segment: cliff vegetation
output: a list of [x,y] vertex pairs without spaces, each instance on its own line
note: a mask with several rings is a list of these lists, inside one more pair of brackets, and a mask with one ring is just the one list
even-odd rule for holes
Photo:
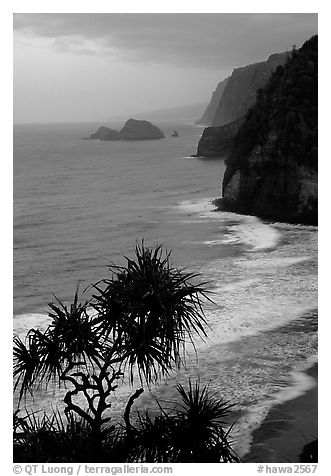
[[265,87],[258,90],[256,103],[249,111],[236,137],[234,149],[227,161],[227,167],[223,181],[223,205],[228,209],[256,214],[264,217],[292,222],[317,224],[317,175],[318,159],[317,155],[318,127],[317,95],[318,89],[318,39],[315,35],[298,50],[294,50],[284,66],[278,66]]
[[289,56],[289,52],[285,52],[272,55],[265,61],[234,69],[231,76],[219,84],[205,113],[198,123],[202,123],[213,126],[205,129],[199,142],[197,156],[222,156],[232,151],[235,137],[239,129],[240,121],[242,122],[245,115],[254,104],[256,100],[256,95],[258,90],[266,85],[271,75],[279,65],[283,65]]

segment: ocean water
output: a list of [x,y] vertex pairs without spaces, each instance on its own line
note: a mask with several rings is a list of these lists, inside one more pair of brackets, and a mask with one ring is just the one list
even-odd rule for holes
[[[104,142],[81,140],[102,124],[20,125],[14,127],[14,332],[23,335],[32,327],[43,327],[48,324],[47,305],[53,298],[52,293],[67,302],[73,295],[79,282],[82,289],[108,275],[107,265],[123,263],[123,254],[130,256],[137,240],[144,239],[147,244],[161,243],[172,252],[173,264],[190,268],[209,281],[214,304],[206,303],[205,310],[211,329],[205,342],[197,341],[198,360],[193,351],[188,354],[186,367],[173,374],[157,388],[146,389],[139,401],[139,408],[156,408],[155,397],[169,401],[176,399],[175,383],[198,378],[221,396],[236,404],[234,416],[236,423],[233,429],[234,445],[241,457],[248,451],[252,430],[259,425],[272,405],[301,394],[316,383],[302,371],[316,361],[317,349],[317,228],[264,222],[255,217],[215,211],[211,201],[220,194],[222,177],[225,169],[224,159],[192,159],[202,128],[182,124],[165,124],[160,126],[167,136],[164,140],[135,142]],[[50,389],[38,392],[28,404],[35,409],[61,404],[61,391]],[[112,411],[119,416],[127,397],[133,390],[124,384],[117,392]],[[179,131],[180,138],[169,137],[174,128]]]

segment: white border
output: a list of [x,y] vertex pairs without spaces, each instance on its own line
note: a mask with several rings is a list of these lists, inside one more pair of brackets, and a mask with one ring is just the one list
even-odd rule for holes
[[[328,204],[330,200],[326,193],[329,183],[330,143],[326,152],[326,139],[330,133],[326,113],[329,117],[331,108],[328,103],[330,94],[330,76],[329,72],[330,56],[330,38],[328,34],[331,20],[329,8],[326,1],[284,1],[270,2],[254,1],[218,2],[205,0],[201,2],[189,2],[169,0],[165,2],[139,1],[112,2],[106,1],[67,1],[60,0],[56,2],[34,1],[8,1],[1,5],[0,25],[2,53],[1,94],[1,125],[2,143],[1,166],[1,211],[2,223],[1,264],[2,268],[1,279],[3,301],[2,306],[1,353],[0,357],[2,365],[1,422],[2,433],[1,438],[1,451],[6,467],[3,474],[12,474],[12,442],[11,438],[12,414],[12,358],[12,345],[11,341],[12,327],[12,220],[13,213],[12,202],[12,129],[13,120],[12,107],[13,87],[12,64],[12,13],[80,13],[129,12],[178,13],[182,12],[193,13],[319,13],[320,69],[320,133],[319,154],[321,167],[319,175],[320,203],[320,238],[319,242],[320,262],[320,330],[319,334],[320,344],[320,377],[319,384],[320,394],[325,396],[319,400],[320,423],[319,442],[320,449],[318,474],[328,474],[327,467],[328,449],[327,418],[330,412],[326,405],[326,398],[330,391],[328,387],[329,359],[326,350],[331,336],[330,323],[331,317],[327,311],[331,304],[326,300],[329,290],[329,239],[331,235],[328,220],[330,213]],[[221,470],[224,474],[256,474],[256,464],[222,466],[214,465],[174,465],[174,474],[186,474],[207,469],[209,473],[219,475]]]

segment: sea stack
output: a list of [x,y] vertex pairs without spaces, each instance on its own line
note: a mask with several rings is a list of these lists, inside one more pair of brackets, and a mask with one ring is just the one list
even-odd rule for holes
[[129,119],[124,126],[119,132],[120,139],[125,140],[148,140],[161,139],[165,137],[162,131],[157,127],[148,121],[142,120]]
[[123,128],[119,131],[103,126],[99,128],[96,132],[90,135],[87,139],[104,141],[125,140],[148,140],[161,139],[165,137],[162,131],[157,127],[148,121],[142,120],[129,119],[125,124]]
[[95,140],[108,141],[119,140],[120,138],[117,130],[111,129],[107,127],[103,126],[102,126],[94,133],[89,136],[88,139]]

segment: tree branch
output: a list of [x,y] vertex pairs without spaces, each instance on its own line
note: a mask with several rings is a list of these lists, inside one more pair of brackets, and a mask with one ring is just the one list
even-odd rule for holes
[[133,435],[132,430],[132,426],[130,422],[130,411],[135,399],[136,399],[142,394],[144,390],[142,388],[138,389],[137,389],[133,395],[131,395],[126,406],[124,414],[124,418],[126,426],[127,434],[128,438],[131,439]]

